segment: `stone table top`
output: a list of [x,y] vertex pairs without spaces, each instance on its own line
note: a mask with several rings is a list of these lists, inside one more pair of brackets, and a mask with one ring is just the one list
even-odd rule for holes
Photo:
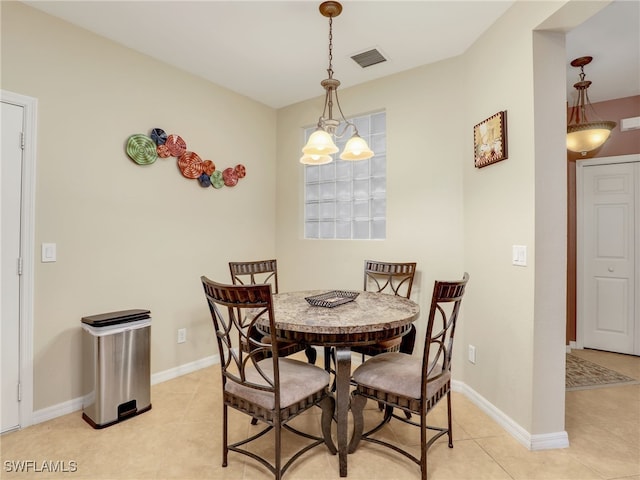
[[369,343],[404,332],[413,321],[418,317],[420,309],[418,304],[406,298],[388,294],[360,291],[354,301],[330,308],[310,305],[304,298],[328,292],[325,290],[313,290],[277,294],[273,296],[277,335],[281,338],[322,344],[357,343]]

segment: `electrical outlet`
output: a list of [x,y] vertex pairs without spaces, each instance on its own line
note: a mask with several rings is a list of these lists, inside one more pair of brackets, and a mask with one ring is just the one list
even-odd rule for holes
[[177,343],[185,343],[186,341],[186,328],[179,328],[177,332]]
[[472,345],[469,345],[468,348],[468,359],[470,363],[475,364],[476,362],[476,347]]

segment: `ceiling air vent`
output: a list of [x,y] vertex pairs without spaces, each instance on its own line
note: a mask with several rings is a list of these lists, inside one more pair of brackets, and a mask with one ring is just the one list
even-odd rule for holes
[[386,58],[376,49],[373,49],[357,54],[351,57],[351,58],[363,68],[364,68],[380,63],[385,62]]

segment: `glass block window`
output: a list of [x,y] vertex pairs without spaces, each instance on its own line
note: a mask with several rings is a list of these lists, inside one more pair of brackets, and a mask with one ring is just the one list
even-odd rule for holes
[[[310,239],[386,239],[386,112],[379,112],[373,114],[357,117],[350,120],[357,126],[360,136],[364,138],[375,154],[371,159],[358,161],[344,161],[339,159],[339,154],[352,134],[351,130],[342,138],[335,140],[340,152],[334,155],[334,161],[324,165],[305,165],[305,186],[304,237]],[[315,126],[305,130],[305,142],[314,130]],[[343,128],[342,123],[338,130]]]

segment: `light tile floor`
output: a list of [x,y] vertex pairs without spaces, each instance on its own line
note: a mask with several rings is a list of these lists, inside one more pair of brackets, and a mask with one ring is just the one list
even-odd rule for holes
[[[231,453],[228,468],[221,468],[221,423],[219,366],[210,367],[152,387],[152,410],[133,418],[101,430],[92,429],[77,412],[0,437],[2,467],[0,474],[1,479],[93,479],[126,480],[159,479],[226,479],[249,480],[274,478],[264,468],[248,458]],[[640,384],[569,392],[566,396],[566,424],[571,446],[566,449],[531,452],[522,446],[461,394],[453,394],[454,448],[450,449],[441,440],[429,450],[429,480],[530,479],[568,480],[609,479],[640,480]],[[349,459],[348,479],[387,480],[420,479],[419,467],[395,453],[369,443],[363,443]],[[302,456],[285,474],[285,480],[338,479],[338,457],[330,455],[322,446]],[[636,357],[585,350],[572,353],[640,380],[640,357]],[[400,425],[388,429],[384,435],[417,451],[419,437],[408,426]],[[245,415],[233,412],[230,417],[233,437],[245,434],[253,428]],[[35,472],[32,463],[30,472],[16,472],[17,461],[33,461],[38,470],[46,470],[46,465],[76,472]],[[319,410],[313,410],[296,419],[299,425],[308,425],[319,430]],[[432,423],[445,418],[443,404],[432,413]],[[372,403],[367,411],[367,419],[372,422],[379,413]],[[260,448],[273,448],[266,438]]]

